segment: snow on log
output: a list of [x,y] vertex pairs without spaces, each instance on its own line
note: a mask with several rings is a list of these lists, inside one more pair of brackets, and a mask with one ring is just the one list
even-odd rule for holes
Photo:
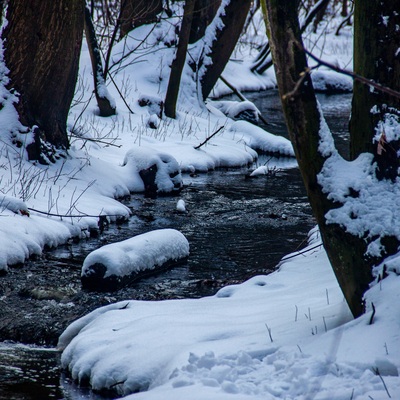
[[81,280],[83,287],[90,290],[115,290],[127,283],[153,272],[153,273],[177,263],[184,261],[189,256],[189,243],[182,233],[173,229],[160,229],[136,236],[126,240],[104,246],[90,253],[85,259],[82,267]]

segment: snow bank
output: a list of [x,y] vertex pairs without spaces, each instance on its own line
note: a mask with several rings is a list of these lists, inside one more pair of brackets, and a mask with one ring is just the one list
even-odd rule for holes
[[290,141],[283,137],[274,135],[246,121],[235,121],[231,127],[231,132],[235,133],[237,138],[240,137],[249,147],[270,153],[294,157],[294,151]]
[[85,259],[82,268],[81,278],[84,288],[95,289],[113,289],[130,280],[132,280],[147,271],[152,270],[158,270],[186,258],[189,254],[189,243],[182,233],[173,229],[160,229],[136,236],[130,239],[104,246],[90,253]]
[[[112,388],[121,396],[136,391],[145,391],[126,398],[134,400],[189,399],[200,400],[209,399],[230,400],[311,398],[316,400],[347,399],[361,400],[366,398],[385,399],[387,395],[382,379],[393,398],[400,398],[400,349],[398,345],[398,317],[400,306],[398,287],[400,277],[393,273],[366,293],[367,314],[353,321],[318,237],[318,231],[314,230],[307,248],[300,253],[294,253],[283,259],[279,271],[267,276],[257,276],[242,284],[223,287],[215,296],[198,299],[173,300],[156,302],[124,301],[98,309],[70,325],[59,339],[59,347],[63,349],[62,364],[77,381],[88,383],[96,390]],[[373,324],[369,326],[371,301],[377,310]]]
[[53,220],[34,215],[29,216],[16,214],[19,209],[20,203],[17,201],[12,204],[17,206],[16,211],[2,208],[0,216],[0,271],[7,271],[9,265],[23,264],[30,256],[40,256],[44,247],[55,247],[65,243],[72,237],[81,237],[81,230],[78,226],[63,222]]

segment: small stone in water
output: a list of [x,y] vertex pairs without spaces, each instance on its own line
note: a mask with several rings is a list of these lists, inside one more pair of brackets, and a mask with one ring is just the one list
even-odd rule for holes
[[181,213],[186,213],[185,201],[181,199],[179,200],[178,201],[176,207],[177,211]]

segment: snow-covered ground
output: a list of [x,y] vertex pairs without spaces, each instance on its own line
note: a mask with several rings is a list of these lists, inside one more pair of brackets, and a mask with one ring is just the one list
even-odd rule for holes
[[[82,49],[79,78],[68,122],[71,146],[65,158],[50,166],[36,165],[28,161],[23,147],[19,149],[13,143],[16,139],[23,143],[32,139],[31,134],[21,135],[17,130],[22,130],[13,104],[17,97],[5,89],[8,79],[1,52],[0,63],[0,91],[3,107],[0,111],[0,155],[1,193],[8,197],[6,202],[0,200],[0,270],[7,270],[8,265],[23,263],[29,256],[41,254],[44,246],[57,246],[75,237],[87,237],[91,229],[97,229],[100,215],[112,222],[120,218],[128,218],[131,211],[117,200],[133,192],[141,192],[145,188],[138,171],[155,163],[158,167],[157,180],[159,191],[170,191],[178,182],[170,176],[172,170],[205,172],[220,167],[231,167],[247,165],[257,158],[256,149],[290,156],[294,155],[290,142],[283,138],[275,136],[245,121],[235,121],[230,118],[237,111],[242,111],[246,104],[221,102],[217,108],[215,100],[205,104],[198,99],[193,71],[187,65],[184,69],[176,119],[159,118],[160,102],[164,100],[174,49],[163,44],[174,39],[177,18],[164,20],[156,26],[144,26],[134,30],[129,36],[114,47],[110,65],[113,82],[108,80],[108,91],[116,102],[117,116],[100,118],[94,96],[89,54],[85,42]],[[275,78],[273,68],[262,75],[251,74],[250,65],[257,52],[256,48],[266,39],[262,18],[258,15],[241,41],[224,72],[224,77],[240,90],[259,90],[275,87]],[[332,35],[336,26],[330,22],[331,27],[328,33],[306,34],[306,47],[319,53],[324,50],[326,60],[348,66],[351,59],[351,29],[347,28],[339,37]],[[348,85],[345,79],[322,68],[318,80],[323,83],[333,79]],[[219,96],[229,91],[222,82],[218,82],[212,94]],[[199,43],[189,49],[192,58],[199,52]],[[194,149],[217,131],[216,135],[199,149]]]
[[[70,325],[60,338],[59,347],[63,349],[62,366],[70,370],[73,378],[84,383],[89,381],[94,389],[114,388],[121,395],[139,390],[147,390],[126,399],[160,400],[249,399],[317,399],[322,400],[375,399],[400,398],[399,293],[399,276],[393,273],[370,289],[366,296],[368,313],[353,321],[315,229],[310,238],[309,245],[301,254],[294,253],[283,260],[278,271],[268,276],[257,276],[242,284],[224,287],[215,296],[198,299],[146,302],[127,300],[98,309]],[[376,313],[371,324],[371,302],[375,305]]]
[[[323,399],[348,400],[400,398],[400,321],[398,262],[393,258],[386,279],[372,286],[366,294],[367,314],[353,321],[341,294],[325,254],[314,231],[307,253],[287,258],[275,274],[255,277],[240,285],[223,288],[215,296],[201,299],[157,302],[140,302],[128,300],[96,310],[71,325],[59,340],[64,349],[62,361],[76,379],[90,382],[95,389],[113,387],[122,394],[138,389],[150,389],[131,398],[152,400],[165,399]],[[24,262],[31,255],[41,253],[45,245],[56,246],[74,237],[86,237],[90,229],[97,228],[100,215],[112,221],[130,216],[130,210],[117,199],[145,189],[138,170],[155,162],[160,168],[160,189],[175,186],[168,169],[174,165],[182,171],[207,171],[218,167],[247,165],[257,157],[256,148],[292,156],[293,151],[289,141],[274,136],[246,122],[229,119],[243,104],[204,104],[198,99],[190,67],[184,70],[176,120],[159,116],[159,105],[165,96],[173,50],[161,44],[174,34],[175,28],[169,21],[154,28],[141,27],[114,48],[110,71],[119,90],[109,81],[108,91],[116,101],[117,116],[99,118],[92,90],[92,78],[88,51],[84,45],[82,51],[80,77],[68,122],[71,138],[71,148],[65,158],[50,166],[36,165],[27,161],[26,154],[12,143],[13,138],[31,138],[17,134],[19,124],[13,104],[16,98],[5,89],[7,71],[0,59],[0,94],[3,104],[0,114],[0,159],[1,181],[0,212],[0,270],[6,270],[8,265]],[[248,42],[259,44],[265,39],[259,17],[256,38],[253,30],[241,41],[223,76],[240,90],[259,90],[275,87],[275,78],[272,70],[259,77],[248,69],[256,50]],[[306,48],[329,61],[351,69],[352,30],[347,26],[338,37],[334,20],[329,31],[306,34]],[[314,82],[321,90],[333,84],[349,88],[351,82],[321,67],[314,75]],[[228,88],[220,81],[212,93],[216,97],[228,92]],[[194,149],[219,129],[218,134],[198,149]],[[370,326],[372,301],[377,312]],[[325,183],[329,188],[331,175],[324,173]],[[190,50],[194,56],[198,50],[194,46]]]

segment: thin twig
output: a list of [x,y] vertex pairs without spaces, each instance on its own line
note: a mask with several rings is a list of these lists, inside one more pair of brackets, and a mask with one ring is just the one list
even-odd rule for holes
[[380,378],[383,384],[389,398],[391,398],[391,396],[389,392],[385,382],[383,378],[380,373],[379,369],[377,368],[373,368],[373,372]]
[[[103,144],[120,148],[123,146],[121,145],[117,145],[113,143],[104,141],[99,139],[83,137],[71,132],[70,135],[72,137],[76,137],[74,138],[80,139],[84,141],[89,141]],[[111,139],[114,140],[116,139]]]
[[114,85],[120,96],[126,106],[131,114],[135,114],[134,113],[128,104],[124,97],[115,81],[112,76],[110,72],[108,72],[108,75],[110,79]]
[[265,324],[265,325],[268,331],[269,337],[272,344],[273,342],[271,331],[271,327],[270,329],[266,323]]
[[218,133],[224,128],[224,126],[220,126],[217,130],[218,131],[216,131],[208,137],[207,136],[206,140],[197,146],[194,147],[194,149],[198,149],[204,145],[213,137]]
[[82,214],[76,215],[70,214],[72,215],[65,214],[65,215],[47,212],[28,207],[28,210],[31,211],[41,214],[49,216],[64,218],[82,218],[87,217],[96,218],[100,218],[101,216],[114,217],[124,217],[124,215],[118,214],[106,214],[98,215]]
[[376,311],[375,306],[373,302],[371,302],[372,310],[373,310],[369,321],[369,325],[372,325],[373,323],[373,321],[375,314]]
[[313,67],[311,68],[306,68],[306,70],[300,73],[300,79],[297,81],[295,86],[293,90],[289,92],[284,94],[282,97],[283,100],[286,100],[288,98],[293,98],[298,91],[300,87],[303,83],[306,78],[310,75],[311,70],[316,68],[317,67]]
[[322,242],[321,244],[316,245],[310,248],[306,248],[306,249],[300,252],[295,252],[297,253],[290,256],[283,257],[281,260],[281,262],[286,261],[292,258],[294,258],[298,256],[306,253],[310,251],[318,248],[322,246]]

